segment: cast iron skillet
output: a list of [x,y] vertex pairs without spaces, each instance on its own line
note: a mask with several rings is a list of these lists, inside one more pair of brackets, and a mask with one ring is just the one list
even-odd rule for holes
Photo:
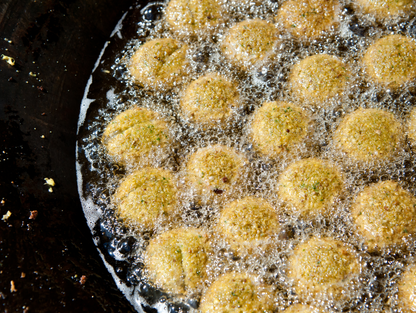
[[[80,104],[88,78],[100,52],[114,27],[125,11],[134,4],[132,0],[0,0],[0,54],[15,58],[15,65],[11,66],[0,58],[0,202],[0,218],[9,211],[11,215],[8,219],[0,220],[0,312],[135,312],[119,291],[99,258],[83,215],[77,192],[75,169],[75,152],[76,130]],[[53,178],[56,184],[49,193],[50,186],[44,185],[44,178]]]

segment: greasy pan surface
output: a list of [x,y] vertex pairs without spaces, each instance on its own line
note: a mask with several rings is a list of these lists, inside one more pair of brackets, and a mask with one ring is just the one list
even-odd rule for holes
[[[129,0],[82,0],[46,0],[42,1],[24,0],[0,0],[0,53],[15,58],[14,67],[0,59],[0,218],[9,211],[11,215],[8,219],[0,220],[0,312],[134,312],[132,308],[120,293],[101,261],[94,245],[83,215],[77,192],[75,170],[75,153],[76,129],[80,104],[87,81],[99,53],[117,22],[133,2]],[[55,182],[51,193],[43,178],[53,178]]]

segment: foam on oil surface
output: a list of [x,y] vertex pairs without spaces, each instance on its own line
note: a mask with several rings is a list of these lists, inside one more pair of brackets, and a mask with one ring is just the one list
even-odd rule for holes
[[[262,280],[274,287],[276,305],[280,310],[299,300],[285,274],[288,257],[296,245],[305,241],[313,235],[328,236],[341,240],[357,250],[363,266],[360,287],[353,291],[353,301],[348,303],[314,303],[326,305],[329,310],[373,312],[389,309],[397,310],[397,281],[405,266],[413,262],[416,245],[410,241],[408,251],[398,249],[376,253],[367,253],[362,238],[356,234],[348,209],[358,193],[367,185],[381,180],[394,179],[413,194],[416,193],[416,163],[413,153],[406,145],[391,162],[364,164],[353,162],[337,150],[332,141],[332,135],[344,116],[360,107],[383,109],[392,113],[404,126],[411,108],[416,104],[413,92],[414,85],[410,84],[394,92],[367,82],[361,66],[361,58],[365,50],[375,39],[391,33],[413,34],[414,15],[407,20],[400,18],[384,24],[352,10],[350,1],[343,1],[339,29],[334,36],[309,42],[295,40],[282,30],[279,34],[280,38],[275,59],[247,72],[241,71],[227,62],[218,47],[230,27],[235,23],[250,18],[261,18],[272,22],[282,1],[266,1],[261,3],[246,1],[230,1],[225,4],[228,19],[218,34],[207,41],[201,42],[185,39],[190,47],[191,71],[189,75],[191,81],[209,72],[218,72],[237,82],[244,105],[229,126],[204,129],[188,121],[181,113],[179,103],[184,88],[178,86],[169,91],[154,92],[135,86],[125,70],[121,76],[117,73],[121,67],[126,69],[130,55],[147,39],[169,37],[176,38],[170,33],[163,17],[150,28],[148,22],[138,22],[137,38],[132,38],[123,50],[114,53],[111,74],[121,80],[125,87],[121,92],[111,88],[102,90],[108,101],[102,104],[93,120],[84,121],[88,107],[93,101],[84,96],[79,125],[88,129],[88,135],[79,139],[78,152],[87,160],[77,163],[79,189],[86,217],[100,250],[106,249],[108,256],[103,256],[104,260],[112,259],[123,264],[110,271],[125,295],[140,313],[142,302],[165,313],[173,307],[175,311],[197,311],[198,297],[175,298],[158,291],[147,281],[143,264],[143,254],[149,239],[167,230],[182,226],[200,227],[211,234],[213,252],[208,268],[207,288],[220,274],[233,270],[249,272],[260,276]],[[127,228],[116,219],[110,198],[128,170],[121,168],[109,159],[101,142],[102,131],[112,118],[135,105],[150,108],[175,125],[171,130],[175,143],[170,158],[156,161],[158,166],[171,170],[177,178],[181,205],[175,220],[156,227],[154,233]],[[200,148],[219,143],[232,147],[246,156],[250,164],[244,182],[234,196],[229,196],[228,201],[247,196],[263,197],[272,203],[279,215],[282,229],[273,249],[262,255],[235,256],[225,241],[217,237],[214,231],[222,205],[217,201],[207,204],[195,202],[196,191],[185,187],[184,171],[190,155]],[[287,79],[293,65],[306,57],[318,53],[326,53],[336,55],[351,67],[353,82],[351,88],[342,95],[319,105],[306,107],[315,125],[310,141],[299,146],[296,152],[275,160],[268,159],[253,149],[249,132],[254,110],[265,102],[279,100],[301,104],[292,96]],[[291,213],[277,196],[276,179],[289,164],[306,157],[314,157],[332,160],[344,174],[346,188],[329,218],[319,217],[313,220],[305,220]],[[124,31],[118,24],[117,35]]]

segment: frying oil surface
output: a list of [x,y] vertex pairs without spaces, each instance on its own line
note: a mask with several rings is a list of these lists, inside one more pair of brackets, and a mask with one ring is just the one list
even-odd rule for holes
[[[87,161],[83,170],[84,190],[100,208],[102,216],[97,224],[97,233],[101,246],[111,258],[124,264],[120,276],[139,291],[138,297],[150,306],[156,306],[167,299],[177,311],[198,311],[198,302],[208,287],[222,275],[231,271],[248,273],[270,288],[276,310],[281,310],[296,302],[325,307],[329,311],[351,311],[374,312],[399,308],[397,302],[397,283],[406,265],[414,263],[415,245],[411,236],[406,236],[404,246],[370,252],[363,237],[358,233],[351,214],[351,208],[358,194],[371,184],[386,180],[393,180],[412,194],[416,193],[416,161],[407,139],[385,159],[369,158],[368,162],[357,161],[339,148],[332,138],[346,116],[360,108],[383,110],[392,114],[402,126],[403,138],[406,133],[406,124],[411,110],[416,103],[413,82],[393,90],[376,84],[363,73],[362,58],[367,48],[377,39],[390,34],[414,35],[415,29],[414,14],[381,22],[372,16],[363,14],[348,1],[341,1],[335,26],[325,35],[315,39],[300,39],[286,31],[275,19],[283,1],[264,1],[256,2],[230,1],[223,4],[224,10],[220,24],[215,26],[216,32],[199,39],[177,29],[172,33],[163,15],[149,28],[149,23],[138,22],[137,36],[129,41],[123,51],[114,52],[112,73],[125,88],[104,90],[106,97],[93,120],[88,121],[89,134],[80,141]],[[101,142],[104,129],[115,116],[135,106],[153,110],[169,124],[168,130],[171,144],[167,154],[152,156],[151,165],[170,171],[177,191],[177,203],[173,214],[156,222],[153,231],[120,221],[113,197],[125,176],[145,165],[140,163],[121,167],[113,162]],[[199,289],[188,294],[164,294],[154,288],[143,265],[149,240],[178,227],[197,227],[207,236],[210,247],[204,279]],[[342,299],[330,296],[323,298],[304,291],[302,296],[296,293],[296,279],[289,275],[289,260],[299,246],[314,237],[330,238],[343,243],[359,262],[360,272],[354,285],[344,289]],[[303,214],[279,197],[279,178],[294,162],[308,158],[322,159],[331,162],[339,171],[337,193],[325,203],[325,214]],[[245,197],[256,197],[268,202],[278,217],[278,233],[271,237],[265,248],[254,245],[242,253],[235,252],[232,246],[217,230],[223,208],[228,204]],[[168,88],[140,88],[127,70],[131,57],[143,43],[155,38],[174,38],[189,46],[185,57],[190,61],[181,83],[174,83]],[[310,119],[308,133],[304,140],[287,151],[282,147],[278,156],[269,157],[254,145],[251,126],[256,112],[263,104],[272,101],[284,101],[289,108],[291,103],[301,108]],[[236,84],[239,96],[239,103],[225,123],[199,124],[183,112],[180,104],[189,83],[208,73],[217,73]],[[315,54],[334,55],[348,67],[347,87],[329,98],[298,98],[289,79],[294,65]],[[262,19],[274,25],[277,36],[269,59],[251,66],[237,66],[225,58],[221,46],[231,26],[248,19]],[[189,181],[187,164],[194,154],[204,148],[218,145],[232,148],[241,158],[242,171],[231,192],[214,187],[203,193]],[[312,193],[322,187],[315,182],[310,184],[310,190],[303,193],[297,192],[296,196]],[[230,178],[226,177],[220,184],[227,184]]]

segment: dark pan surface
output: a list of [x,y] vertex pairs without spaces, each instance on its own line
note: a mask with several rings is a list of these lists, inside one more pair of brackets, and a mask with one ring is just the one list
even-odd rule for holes
[[[6,221],[0,220],[0,312],[134,312],[132,308],[120,293],[101,261],[92,240],[81,209],[77,192],[75,170],[75,152],[76,130],[80,104],[87,81],[98,55],[118,20],[133,2],[126,0],[83,1],[73,0],[47,0],[43,1],[21,0],[1,0],[0,5],[0,53],[14,58],[16,63],[13,67],[0,59],[0,136],[1,140],[0,159],[0,218],[10,210],[11,215]],[[51,194],[44,182],[45,177],[53,178],[56,184]],[[11,288],[12,281],[15,288]]]

